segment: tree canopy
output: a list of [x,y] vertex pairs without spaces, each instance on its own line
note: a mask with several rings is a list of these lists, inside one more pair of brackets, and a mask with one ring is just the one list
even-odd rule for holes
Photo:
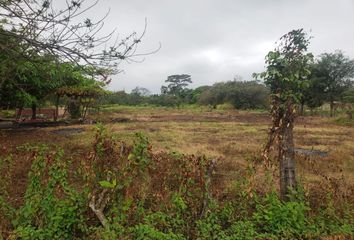
[[99,0],[92,2],[85,0],[65,1],[64,5],[52,0],[35,1],[29,0],[0,0],[1,11],[0,28],[0,101],[2,106],[22,107],[31,105],[34,112],[37,104],[50,95],[57,94],[66,95],[75,93],[77,95],[84,93],[89,95],[96,91],[95,86],[99,92],[102,86],[94,82],[99,81],[107,85],[110,81],[109,75],[121,72],[118,65],[123,61],[129,61],[136,57],[146,55],[137,53],[137,47],[145,34],[146,26],[140,35],[135,32],[121,39],[117,38],[112,42],[114,35],[114,31],[102,36],[104,22],[107,16],[95,21],[88,17],[91,10],[98,6]]
[[168,76],[167,80],[164,81],[169,84],[166,86],[162,86],[161,89],[161,93],[165,94],[169,94],[177,96],[182,96],[184,91],[191,82],[192,84],[191,76],[187,74],[183,74],[179,75],[172,75]]
[[331,116],[333,116],[333,107],[334,101],[338,101],[342,100],[342,96],[345,91],[353,84],[354,72],[354,61],[351,60],[340,51],[337,51],[333,53],[327,53],[321,54],[319,58],[314,65],[313,69],[312,80],[316,87],[316,92],[321,91],[322,95],[322,100],[330,102],[331,112]]
[[210,87],[204,91],[199,95],[199,103],[206,105],[210,105],[215,106],[219,104],[230,103],[234,108],[239,109],[256,109],[267,108],[268,104],[268,96],[269,92],[265,85],[260,83],[256,81],[230,81],[224,82],[217,83]]

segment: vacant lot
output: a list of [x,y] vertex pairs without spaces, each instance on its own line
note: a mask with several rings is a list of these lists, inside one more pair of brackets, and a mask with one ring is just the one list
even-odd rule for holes
[[[142,132],[149,137],[154,151],[166,150],[198,155],[202,154],[218,159],[218,175],[228,185],[244,171],[252,160],[259,158],[262,147],[265,142],[270,121],[267,112],[252,112],[229,110],[214,110],[197,108],[181,109],[142,107],[125,107],[114,106],[103,108],[100,112],[89,116],[90,120],[100,121],[106,125],[108,129],[120,139],[129,143],[133,141],[135,132]],[[298,174],[305,185],[312,185],[322,181],[326,178],[343,179],[351,188],[354,184],[354,127],[350,125],[339,125],[328,118],[314,117],[304,117],[297,120],[295,131],[295,142],[297,151]],[[85,153],[93,140],[95,124],[92,124],[41,128],[23,128],[1,131],[0,143],[3,149],[14,148],[24,144],[36,144],[41,143],[63,147],[67,155],[74,159],[80,157],[80,153]],[[25,182],[30,164],[25,158],[14,159],[14,165],[19,167],[14,168],[15,181]],[[14,184],[20,188],[24,184]]]
[[[126,200],[117,197],[116,203],[119,207],[127,201],[130,205],[124,213],[106,206],[106,214],[113,217],[120,216],[124,220],[112,219],[112,226],[123,226],[129,239],[134,239],[131,234],[138,234],[140,225],[156,214],[166,214],[170,220],[153,220],[152,230],[164,234],[165,225],[177,218],[175,205],[183,207],[181,225],[173,229],[193,239],[219,239],[219,234],[240,234],[235,239],[243,239],[243,230],[228,230],[229,223],[242,224],[252,220],[251,225],[241,226],[253,240],[256,235],[263,239],[270,239],[268,234],[285,235],[298,223],[297,216],[302,225],[291,236],[331,236],[343,239],[352,232],[352,212],[348,206],[354,204],[354,125],[322,117],[300,117],[297,121],[295,131],[296,157],[298,178],[305,191],[297,196],[304,196],[308,210],[302,201],[282,204],[268,195],[278,188],[278,168],[274,150],[271,165],[264,165],[261,156],[262,147],[266,140],[270,121],[267,112],[224,110],[202,108],[165,108],[109,106],[89,116],[85,124],[70,124],[54,127],[26,127],[22,126],[0,130],[0,168],[2,177],[0,181],[0,210],[8,214],[6,218],[0,218],[0,236],[27,236],[26,234],[47,229],[41,219],[49,219],[48,224],[66,219],[61,204],[72,206],[64,209],[76,209],[69,218],[75,223],[62,232],[74,233],[80,238],[100,239],[101,231],[106,231],[88,207],[88,199],[95,199],[84,189],[97,189],[97,184],[89,178],[95,175],[93,170],[103,167],[100,171],[110,176],[111,170],[117,172],[116,182],[122,185],[124,190],[117,190],[118,196]],[[51,180],[64,178],[75,191],[63,193],[59,185],[53,185],[55,190],[47,190]],[[32,227],[22,228],[11,222],[17,215],[26,219],[40,219]],[[211,174],[205,167],[210,166],[198,155],[204,155],[209,159],[216,159],[217,163]],[[137,131],[148,137],[152,148],[140,138],[136,136]],[[147,158],[152,167],[144,171],[139,170]],[[136,162],[135,156],[145,156],[143,151],[147,150],[151,156]],[[208,206],[209,193],[219,206]],[[221,227],[216,238],[211,238],[215,226]],[[58,146],[64,150],[63,156],[55,158]],[[45,155],[39,154],[41,144],[47,145]],[[174,196],[181,196],[182,206],[176,202]],[[218,218],[210,226],[208,222],[211,216]],[[128,168],[122,168],[124,161],[131,162]],[[88,229],[79,229],[79,222],[84,224]],[[65,166],[69,175],[59,171]],[[37,206],[38,197],[44,194],[43,199]],[[130,178],[136,181],[123,186]],[[1,199],[6,199],[7,205],[2,205]],[[202,233],[211,226],[210,233]],[[212,209],[207,213],[203,213],[208,207]],[[183,157],[175,152],[189,155]],[[283,230],[274,230],[274,225]],[[102,123],[108,131],[102,130]],[[282,223],[290,218],[292,222]],[[41,166],[49,166],[40,171]],[[134,142],[134,148],[129,147]]]

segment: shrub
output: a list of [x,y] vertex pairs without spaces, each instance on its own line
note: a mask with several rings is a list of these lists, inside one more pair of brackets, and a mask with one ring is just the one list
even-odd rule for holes
[[239,109],[263,109],[268,107],[268,90],[264,85],[259,83],[255,81],[231,81],[225,82],[217,83],[200,94],[198,102],[203,105],[211,105],[215,106],[227,103],[231,104],[234,108]]
[[275,193],[270,193],[256,205],[256,209],[253,215],[253,220],[258,232],[263,233],[267,236],[281,236],[288,239],[298,238],[305,235],[310,228],[309,226],[309,222],[306,215],[310,208],[303,202],[282,202],[279,198]]
[[48,153],[48,148],[44,146],[40,146],[34,151],[35,157],[29,175],[29,183],[25,195],[25,201],[23,206],[16,211],[16,217],[13,221],[15,235],[22,239],[71,239],[80,234],[85,230],[83,226],[85,221],[83,214],[86,205],[84,193],[78,191],[70,186],[67,181],[67,176],[66,161],[63,161],[62,156],[63,152],[59,149],[55,154]]

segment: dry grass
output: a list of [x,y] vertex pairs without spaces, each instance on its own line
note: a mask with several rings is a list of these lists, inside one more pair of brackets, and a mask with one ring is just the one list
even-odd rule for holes
[[[177,109],[142,107],[137,108],[127,107],[112,107],[90,117],[93,119],[97,119],[107,124],[108,128],[119,138],[129,143],[133,141],[135,132],[141,131],[148,136],[153,146],[154,151],[164,150],[192,154],[204,154],[211,157],[219,158],[218,175],[226,179],[224,189],[229,188],[249,164],[251,160],[258,156],[265,141],[270,120],[266,113],[239,111],[202,109],[198,108],[184,109]],[[314,186],[319,182],[326,181],[326,176],[335,179],[344,179],[351,189],[354,185],[354,128],[349,125],[339,125],[327,118],[312,117],[298,118],[295,130],[295,139],[296,147],[319,150],[328,152],[328,156],[324,157],[312,156],[297,156],[298,174],[306,186]],[[68,156],[72,159],[80,158],[93,140],[93,125],[84,125],[80,126],[73,126],[24,130],[0,130],[0,147],[5,148],[13,148],[26,143],[36,144],[41,143],[58,145],[64,148]],[[13,173],[19,181],[25,181],[26,177],[23,169],[28,169],[29,163],[24,159],[14,159],[16,168]],[[85,129],[83,133],[71,135],[59,135],[51,132],[56,129],[71,128],[78,127]],[[129,121],[118,122],[122,119],[128,119]],[[255,181],[262,181],[261,178]]]

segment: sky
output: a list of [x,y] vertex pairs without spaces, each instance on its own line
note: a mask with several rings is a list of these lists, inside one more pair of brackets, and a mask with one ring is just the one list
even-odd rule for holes
[[264,58],[267,53],[274,49],[276,41],[283,35],[293,29],[304,28],[312,37],[309,50],[316,55],[326,52],[332,52],[338,49],[343,51],[348,56],[354,59],[354,0],[217,0],[100,0],[97,6],[87,14],[98,18],[104,15],[106,11],[110,10],[103,32],[115,29],[121,38],[133,31],[139,32],[143,31],[146,17],[148,25],[146,33],[138,49],[138,53],[146,53],[157,49],[160,43],[162,48],[156,53],[146,56],[144,61],[140,63],[124,63],[119,66],[124,72],[113,77],[108,89],[117,91],[122,90],[129,92],[137,86],[147,88],[153,93],[159,93],[162,85],[169,75],[178,74],[190,74],[192,78],[191,88],[203,85],[211,85],[217,82],[231,80],[236,76],[240,76],[244,80],[252,80],[252,73],[262,71],[264,67]]

